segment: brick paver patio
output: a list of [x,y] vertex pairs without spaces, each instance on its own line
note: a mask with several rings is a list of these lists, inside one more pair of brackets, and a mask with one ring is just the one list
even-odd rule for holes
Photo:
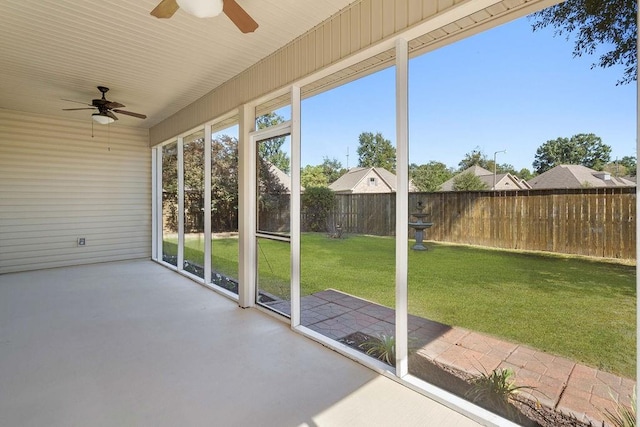
[[[534,387],[522,391],[522,395],[529,397],[550,408],[574,415],[579,420],[600,425],[605,418],[603,414],[606,408],[613,412],[619,402],[629,405],[636,383],[633,379],[624,378],[522,345],[507,342],[463,328],[449,326],[416,316],[408,315],[409,335],[411,344],[422,357],[473,375],[483,372],[490,372],[497,368],[510,368],[515,372],[516,384]],[[335,290],[326,290],[301,298],[301,321],[303,325],[326,336],[337,340],[357,331],[376,336],[384,332],[394,334],[394,310]],[[290,313],[289,302],[275,301],[269,305],[286,314]]]

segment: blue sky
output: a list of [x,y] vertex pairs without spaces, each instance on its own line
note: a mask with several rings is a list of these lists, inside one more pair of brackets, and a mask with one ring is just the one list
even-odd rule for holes
[[[508,150],[497,155],[498,163],[510,163],[517,169],[532,167],[536,149],[547,140],[571,136],[578,133],[594,133],[612,148],[612,159],[636,154],[636,84],[615,86],[622,73],[622,67],[590,69],[593,57],[572,58],[573,43],[562,37],[554,37],[551,28],[532,33],[530,20],[524,18],[412,59],[409,72],[409,126],[410,162],[420,164],[435,160],[455,168],[466,153],[478,148],[492,158],[495,151]],[[395,70],[391,68],[302,101],[302,165],[321,163],[324,156],[337,159],[346,167],[348,146],[350,168],[357,165],[358,136],[362,132],[380,132],[395,145]]]

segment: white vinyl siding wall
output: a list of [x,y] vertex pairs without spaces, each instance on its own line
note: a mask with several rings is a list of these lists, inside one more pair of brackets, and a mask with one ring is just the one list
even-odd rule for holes
[[[123,127],[117,124],[106,126],[95,124],[92,138],[91,120],[77,121],[0,109],[0,273],[146,257],[150,257],[151,239],[151,162],[147,130]],[[86,237],[86,246],[77,246],[78,237]]]

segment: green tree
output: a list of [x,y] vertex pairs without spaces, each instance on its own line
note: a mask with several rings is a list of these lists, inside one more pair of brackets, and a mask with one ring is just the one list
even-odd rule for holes
[[185,138],[183,147],[184,179],[184,207],[186,215],[185,218],[185,231],[194,232],[204,232],[204,226],[204,136],[189,139]]
[[631,176],[636,176],[637,162],[636,157],[634,156],[624,156],[619,162],[619,164],[627,168],[628,174]]
[[454,178],[453,187],[453,191],[469,191],[488,190],[489,188],[479,177],[470,172],[466,172],[458,175]]
[[533,166],[534,170],[539,174],[544,172],[560,164],[581,164],[582,154],[575,140],[564,137],[560,137],[554,140],[549,140],[537,149]]
[[527,181],[534,177],[535,175],[527,168],[523,168],[514,175],[518,176],[521,179]]
[[258,199],[258,223],[261,231],[281,232],[289,230],[289,222],[287,216],[289,211],[290,197],[290,192],[286,185],[280,179],[273,169],[275,165],[259,157],[258,162],[258,177],[257,181]]
[[177,165],[177,144],[176,142],[163,146],[162,151],[162,188],[163,224],[163,228],[173,231],[177,231],[178,223],[178,188]]
[[381,167],[395,174],[396,167],[396,152],[390,141],[384,138],[380,132],[374,134],[370,132],[364,132],[359,135],[359,146],[357,150],[359,157],[359,167]]
[[163,146],[162,151],[162,182],[163,192],[177,195],[177,187],[178,183],[177,174],[177,144],[176,142]]
[[[212,152],[211,173],[211,205],[212,231],[237,231],[238,227],[238,142],[237,138],[226,135],[221,135],[213,139],[211,147]],[[278,210],[288,199],[287,189],[272,172],[268,161],[259,160],[259,179],[258,183],[260,194],[260,206],[261,212],[268,210]]]
[[[476,165],[493,172],[494,168],[494,160],[489,158],[484,152],[477,148],[468,153],[466,153],[463,159],[458,164],[460,173],[461,172],[471,167]],[[510,164],[505,163],[496,165],[496,173],[510,173],[513,175],[518,175],[514,167]]]
[[636,161],[636,157],[632,156],[625,156],[620,160],[616,160],[612,162],[605,165],[603,169],[608,172],[612,175],[617,177],[632,176],[636,176],[636,172],[637,166]]
[[[286,173],[290,173],[290,160],[287,154],[281,149],[287,139],[284,137],[277,137],[262,141],[258,145],[258,154],[261,160],[267,161]],[[256,123],[257,129],[264,129],[284,122],[284,117],[272,112],[256,118]]]
[[466,153],[463,159],[459,162],[458,166],[460,171],[463,171],[471,167],[476,165],[488,169],[493,170],[493,160],[489,161],[486,154],[481,151],[481,150],[477,148],[468,153]]
[[[518,173],[515,169],[513,165],[506,163],[502,163],[504,164],[497,164],[496,169],[496,173],[509,173],[516,176],[518,175]],[[488,162],[490,167],[489,170],[493,172],[493,162],[492,160]]]
[[325,175],[323,166],[321,165],[311,166],[313,165],[308,165],[301,169],[301,185],[306,189],[310,187],[328,187],[328,180],[326,175]]
[[419,191],[428,192],[438,191],[441,185],[442,184],[454,176],[454,171],[443,163],[435,161],[430,161],[429,163],[421,165],[413,164],[409,165],[409,171],[410,177],[418,189]]
[[637,0],[568,0],[562,3],[555,5],[533,14],[534,21],[533,26],[534,31],[550,26],[555,27],[555,35],[565,35],[569,39],[569,34],[574,34],[575,40],[573,53],[574,57],[579,57],[585,54],[592,55],[603,48],[606,50],[592,66],[605,68],[618,64],[624,67],[623,77],[616,84],[626,84],[637,80],[637,46],[636,42],[637,16]]
[[560,137],[554,140],[550,140],[541,145],[537,150],[533,164],[536,173],[540,174],[558,165],[567,164],[582,165],[597,170],[601,170],[610,160],[611,147],[602,143],[601,138],[591,133],[589,134],[578,134],[568,138]]
[[326,187],[335,181],[347,171],[336,158],[330,159],[327,157],[323,157],[323,163],[319,165],[308,165],[301,169],[301,185],[304,187]]
[[184,165],[183,169],[184,173],[184,183],[185,191],[202,193],[204,189],[204,137],[200,137],[187,142],[186,139],[183,147],[183,161]]
[[211,171],[211,207],[212,231],[216,232],[229,231],[237,231],[238,227],[238,142],[237,138],[226,135],[221,135],[213,139],[211,148],[212,152]]
[[323,172],[327,179],[328,185],[334,182],[341,176],[348,171],[342,166],[341,162],[334,158],[330,159],[325,156],[321,165],[323,169]]
[[613,161],[615,162],[608,163],[603,167],[603,171],[605,171],[616,177],[622,177],[626,176],[630,173],[629,172],[626,166],[622,165],[619,161]]

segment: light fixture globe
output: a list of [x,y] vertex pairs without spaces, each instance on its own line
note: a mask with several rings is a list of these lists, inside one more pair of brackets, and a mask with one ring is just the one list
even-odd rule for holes
[[100,124],[109,124],[114,122],[115,120],[111,117],[105,114],[99,113],[95,113],[93,114],[92,115],[92,119],[96,122]]
[[207,18],[219,15],[223,10],[223,0],[176,0],[178,5],[186,12],[199,18]]

